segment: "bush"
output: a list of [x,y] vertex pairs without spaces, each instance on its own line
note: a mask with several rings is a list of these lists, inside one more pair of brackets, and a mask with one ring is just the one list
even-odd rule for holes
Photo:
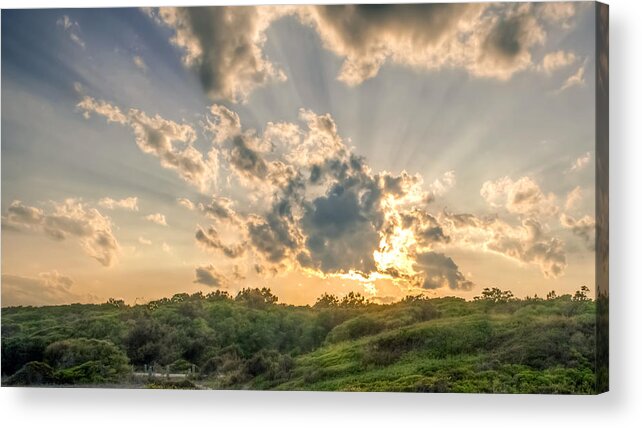
[[333,329],[328,335],[326,339],[328,343],[334,343],[346,340],[353,340],[364,336],[376,334],[380,332],[384,329],[384,323],[381,321],[376,319],[369,315],[362,315],[346,321]]
[[116,382],[131,371],[126,355],[111,342],[102,340],[84,339],[68,339],[50,344],[45,351],[45,361],[57,370],[56,375],[62,383],[93,383]]
[[245,362],[245,372],[251,377],[263,376],[270,380],[286,378],[294,367],[294,360],[288,355],[283,355],[276,351],[272,350],[261,350]]
[[4,385],[15,386],[37,385],[50,384],[55,383],[56,381],[53,368],[47,364],[39,361],[33,361],[26,364],[4,382]]

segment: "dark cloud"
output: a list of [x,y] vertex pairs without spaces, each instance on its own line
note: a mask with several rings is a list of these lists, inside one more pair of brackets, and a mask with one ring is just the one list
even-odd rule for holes
[[445,287],[455,290],[470,290],[474,285],[472,282],[466,279],[452,259],[440,253],[430,252],[417,254],[414,268],[419,272],[420,286],[426,289],[435,289]]
[[285,80],[284,74],[267,59],[262,51],[265,40],[264,32],[271,22],[280,15],[279,8],[265,7],[222,6],[218,7],[195,7],[161,8],[155,17],[174,30],[175,34],[171,41],[184,51],[183,61],[196,71],[207,94],[214,99],[224,99],[232,101],[241,101],[246,99],[253,90],[271,81]]
[[268,59],[263,51],[267,28],[276,20],[287,15],[296,17],[300,22],[313,28],[319,35],[325,48],[344,59],[338,78],[347,84],[356,85],[377,75],[381,67],[388,62],[409,67],[416,70],[435,70],[445,68],[461,68],[473,76],[505,79],[532,66],[531,50],[544,42],[546,35],[543,24],[566,27],[575,13],[575,7],[551,6],[535,6],[529,3],[515,5],[506,3],[464,3],[458,4],[350,5],[166,8],[148,12],[158,22],[169,26],[174,32],[171,42],[182,49],[184,63],[196,71],[206,92],[211,98],[232,101],[245,101],[252,91],[270,82],[286,80],[284,73]]
[[226,278],[222,275],[211,265],[201,266],[195,268],[196,279],[192,282],[218,288],[222,286],[226,283]]
[[200,227],[196,230],[195,239],[205,248],[209,250],[217,250],[222,252],[226,256],[230,258],[237,258],[243,255],[245,251],[245,247],[243,244],[231,245],[227,245],[222,242],[218,234],[217,230],[211,227],[205,230]]
[[373,217],[373,202],[370,196],[361,197],[352,189],[337,185],[325,196],[317,198],[306,207],[306,211],[301,221],[302,230],[307,237],[305,244],[312,264],[324,272],[345,272],[351,270],[356,270],[364,272],[371,272],[377,269],[372,255],[378,247],[380,239],[377,227],[377,222]]
[[265,161],[259,153],[251,148],[247,141],[248,136],[240,135],[233,138],[231,149],[228,153],[228,161],[241,175],[251,179],[265,179],[268,173],[268,167]]
[[419,246],[423,248],[429,248],[436,244],[440,243],[445,244],[450,242],[450,238],[446,234],[443,228],[435,217],[425,211],[415,207],[411,211],[401,214],[402,226],[405,229],[411,229]]
[[590,250],[595,250],[595,243],[596,223],[594,218],[587,215],[579,219],[564,213],[560,217],[560,222],[563,227],[571,230],[571,232],[582,239]]
[[251,244],[258,252],[264,256],[266,260],[272,263],[278,263],[294,254],[300,245],[301,239],[300,232],[296,226],[292,213],[292,208],[288,200],[281,200],[274,204],[271,211],[263,217],[259,216],[255,216],[251,218],[248,224],[247,229]]
[[199,204],[199,209],[209,217],[216,220],[229,222],[238,224],[240,221],[236,213],[232,208],[233,201],[231,199],[223,197],[215,197],[207,204]]

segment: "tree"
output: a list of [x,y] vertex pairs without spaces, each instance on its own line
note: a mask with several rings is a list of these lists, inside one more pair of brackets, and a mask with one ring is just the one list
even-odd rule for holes
[[572,300],[577,301],[587,301],[591,299],[588,296],[588,292],[589,294],[590,290],[587,286],[583,286],[580,288],[581,289],[576,291],[572,299]]
[[556,292],[553,290],[546,294],[546,300],[553,300],[557,298]]
[[231,298],[228,292],[226,291],[216,290],[216,291],[208,293],[208,294],[204,296],[207,301],[214,301],[227,300]]
[[124,300],[120,299],[109,298],[107,302],[107,304],[111,305],[117,308],[121,308],[125,306],[125,304]]
[[248,306],[256,309],[265,307],[265,306],[274,304],[278,301],[278,297],[273,294],[269,288],[264,287],[260,289],[256,288],[253,289],[249,288],[245,288],[240,291],[235,298],[236,301],[243,302]]
[[345,296],[341,300],[339,306],[346,308],[356,308],[366,306],[369,302],[360,293],[356,293],[351,291]]
[[94,383],[115,382],[131,371],[127,357],[116,345],[109,341],[103,340],[79,338],[80,339],[68,339],[52,343],[45,349],[45,362],[56,370],[55,377],[63,383]]
[[493,287],[492,289],[486,288],[483,289],[481,296],[474,297],[474,300],[489,301],[495,303],[504,303],[509,301],[514,300],[514,295],[510,290],[504,291],[498,288]]
[[135,320],[123,342],[128,355],[133,364],[138,365],[149,364],[159,359],[162,352],[162,346],[161,341],[164,335],[161,325],[156,321],[148,317],[143,317]]
[[317,299],[315,305],[314,303],[314,308],[328,308],[335,307],[339,306],[339,300],[337,296],[332,294],[325,293],[318,298]]

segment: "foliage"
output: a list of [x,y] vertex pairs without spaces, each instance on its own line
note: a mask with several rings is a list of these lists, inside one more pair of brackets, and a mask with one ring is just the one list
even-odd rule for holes
[[34,385],[51,384],[56,382],[56,377],[54,373],[54,369],[46,363],[38,361],[31,361],[18,370],[2,384],[11,386],[28,385]]
[[474,301],[475,300],[489,301],[495,303],[504,303],[509,301],[514,298],[512,291],[503,291],[497,288],[493,287],[494,288],[484,288],[482,292],[481,296],[474,297]]
[[[588,393],[595,392],[595,345],[596,307],[586,287],[571,296],[548,293],[547,298],[516,299],[511,292],[494,288],[484,289],[474,302],[455,297],[433,298],[411,295],[396,303],[382,305],[371,303],[357,292],[341,297],[324,293],[312,307],[284,305],[266,288],[242,289],[234,298],[224,292],[181,294],[132,307],[113,299],[105,304],[4,308],[2,315],[2,365],[3,385],[76,384],[134,384],[151,388],[203,388],[453,392]],[[141,378],[130,374],[154,366],[158,372],[189,373],[189,379]]]
[[117,382],[130,371],[129,361],[123,351],[109,341],[82,338],[78,339],[68,339],[52,343],[45,349],[45,361],[56,370],[56,376],[61,383],[98,383]]

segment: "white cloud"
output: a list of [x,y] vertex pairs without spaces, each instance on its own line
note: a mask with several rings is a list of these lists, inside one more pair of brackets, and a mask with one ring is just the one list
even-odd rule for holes
[[31,306],[56,305],[83,302],[92,302],[96,300],[95,296],[77,294],[73,289],[74,281],[69,277],[61,274],[54,270],[54,271],[40,273],[37,277],[27,277],[18,275],[6,274],[2,274],[2,302],[3,306]]
[[79,46],[84,49],[85,47],[85,43],[79,35],[80,30],[80,26],[77,22],[70,19],[68,15],[64,15],[56,21],[56,24],[64,30],[67,34],[71,40]]
[[93,112],[106,118],[108,122],[113,122],[121,124],[127,123],[128,119],[121,111],[118,107],[101,100],[96,100],[93,98],[85,95],[80,102],[76,106],[78,109],[83,111],[83,116],[88,120]]
[[164,215],[160,213],[155,213],[145,216],[144,218],[149,221],[158,224],[158,225],[167,226],[165,215]]
[[178,198],[177,200],[178,204],[186,208],[191,211],[192,211],[196,208],[195,207],[194,203],[190,200],[186,198]]
[[574,160],[570,167],[569,172],[573,172],[581,170],[585,168],[590,162],[592,157],[591,152],[587,152]]
[[138,240],[139,243],[143,245],[151,245],[152,243],[152,241],[147,239],[143,237],[139,237]]
[[110,266],[115,263],[119,247],[118,243],[112,232],[112,221],[94,208],[91,208],[78,199],[67,199],[60,203],[52,202],[53,211],[46,213],[43,209],[27,206],[17,200],[12,202],[2,220],[3,226],[11,227],[15,229],[42,232],[51,239],[62,241],[71,238],[77,239],[86,254],[95,259],[104,266]]
[[434,180],[429,187],[429,191],[428,200],[431,201],[437,198],[442,196],[452,189],[455,186],[456,182],[455,172],[452,170],[444,173],[442,177]]
[[582,194],[581,187],[577,186],[567,194],[565,205],[565,210],[567,211],[571,210],[576,207],[576,206],[581,200],[583,196]]
[[552,193],[545,194],[538,185],[532,178],[526,176],[514,181],[510,177],[505,177],[492,181],[488,181],[484,182],[480,191],[481,196],[493,207],[505,207],[509,212],[522,215],[553,215],[557,213],[556,196]]
[[138,211],[138,197],[129,197],[118,200],[113,199],[109,197],[106,197],[99,200],[99,205],[105,208],[110,209],[114,209],[119,208],[132,211]]
[[144,72],[146,72],[148,68],[145,62],[141,56],[136,55],[136,56],[133,57],[133,62],[135,66]]
[[567,78],[567,79],[558,91],[558,93],[575,86],[582,86],[585,84],[585,80],[584,75],[585,71],[586,63],[585,63],[579,67],[575,73]]
[[438,217],[451,245],[469,249],[487,251],[501,255],[520,263],[531,264],[538,266],[543,275],[548,278],[555,278],[562,275],[567,265],[563,242],[559,238],[549,237],[545,225],[532,218],[523,219],[520,225],[513,226],[495,217],[485,218],[480,218],[471,214],[452,214],[444,212]]
[[88,119],[92,112],[105,117],[108,121],[130,126],[134,132],[136,144],[143,152],[159,158],[161,167],[175,171],[182,179],[203,191],[207,190],[216,180],[218,169],[217,151],[213,148],[206,159],[193,145],[196,138],[196,133],[190,125],[177,123],[163,118],[158,115],[152,117],[137,109],[130,109],[126,115],[121,112],[120,108],[101,100],[97,100],[85,95],[76,107],[83,111],[84,117]]
[[538,70],[550,75],[555,71],[569,66],[577,61],[576,55],[572,52],[568,52],[561,50],[552,52],[545,55],[541,62],[537,67]]

